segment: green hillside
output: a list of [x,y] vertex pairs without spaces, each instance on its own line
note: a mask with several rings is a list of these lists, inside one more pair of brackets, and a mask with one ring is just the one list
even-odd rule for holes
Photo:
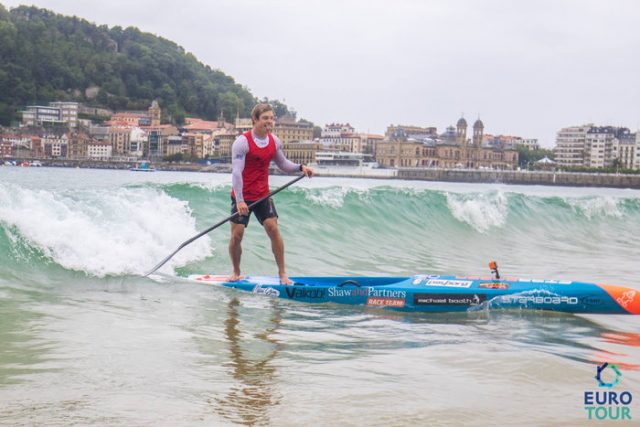
[[[257,99],[231,77],[200,62],[195,57],[173,42],[133,28],[98,26],[76,17],[68,17],[43,9],[21,6],[9,11],[0,4],[0,124],[7,125],[20,118],[16,112],[28,104],[41,103],[57,100],[70,100],[108,107],[114,110],[142,110],[147,108],[153,99],[158,99],[166,118],[178,123],[187,115],[195,115],[214,120],[222,110],[227,120],[234,119],[237,110],[246,118]],[[286,114],[286,106],[277,102],[278,115]]]

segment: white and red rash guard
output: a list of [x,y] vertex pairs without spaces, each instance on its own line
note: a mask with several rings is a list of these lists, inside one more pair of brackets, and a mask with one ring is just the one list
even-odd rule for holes
[[252,131],[248,131],[238,137],[232,145],[232,197],[238,202],[255,201],[269,194],[268,171],[272,159],[282,171],[289,173],[300,171],[300,165],[292,162],[283,154],[281,140],[269,132],[265,138],[257,138]]

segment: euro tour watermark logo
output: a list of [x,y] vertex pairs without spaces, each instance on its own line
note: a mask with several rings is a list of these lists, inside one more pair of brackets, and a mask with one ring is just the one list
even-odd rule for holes
[[599,391],[584,391],[584,403],[588,420],[632,420],[631,407],[633,396],[629,391],[613,391],[614,387],[618,386],[621,381],[622,375],[618,366],[606,362],[601,365],[597,366],[595,378],[598,383]]

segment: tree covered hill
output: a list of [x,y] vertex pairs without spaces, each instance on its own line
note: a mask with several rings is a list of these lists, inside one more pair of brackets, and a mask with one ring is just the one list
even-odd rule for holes
[[[57,100],[79,101],[108,107],[114,110],[146,110],[154,99],[158,100],[167,118],[179,122],[188,114],[214,120],[222,110],[226,119],[231,120],[239,110],[241,116],[248,117],[256,98],[231,77],[202,63],[175,43],[132,27],[127,28],[98,26],[80,18],[64,16],[44,9],[22,6],[9,10],[0,4],[0,124],[9,125],[12,120],[20,119],[16,112],[28,104],[41,103]],[[276,114],[281,115],[287,112],[286,105],[276,102]]]

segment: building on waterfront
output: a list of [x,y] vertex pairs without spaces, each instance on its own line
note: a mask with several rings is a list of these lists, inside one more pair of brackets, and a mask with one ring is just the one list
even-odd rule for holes
[[375,143],[383,139],[383,135],[376,135],[364,133],[357,133],[354,127],[348,123],[344,124],[340,123],[333,123],[325,125],[323,129],[319,141],[323,150],[354,153],[374,154]]
[[[604,126],[600,127],[594,126],[588,130],[585,137],[584,160],[583,166],[593,168],[602,168],[612,166],[613,160],[612,154],[614,143],[617,145],[618,134],[623,130],[612,126]],[[628,129],[624,129],[626,130],[628,134]]]
[[383,167],[431,167],[436,161],[435,143],[437,136],[437,128],[433,127],[421,127],[410,125],[389,125],[386,130],[384,140],[377,143],[374,152],[376,161]]
[[626,128],[622,128],[613,142],[611,153],[613,160],[611,163],[612,167],[615,163],[619,168],[626,169],[637,169],[636,163],[638,148],[637,137],[638,137],[637,133],[632,133]]
[[167,137],[166,144],[163,148],[163,156],[173,156],[179,154],[187,154],[189,151],[189,146],[183,144],[183,138],[178,135],[172,136]]
[[69,140],[69,136],[65,134],[59,136],[57,135],[49,134],[43,136],[41,140],[45,157],[54,158],[67,158],[68,154]]
[[130,150],[130,145],[131,131],[132,127],[128,126],[117,126],[113,125],[108,127],[108,138],[113,148],[112,153],[115,156],[127,156]]
[[294,163],[307,164],[316,163],[316,156],[321,148],[321,144],[319,142],[309,141],[298,141],[294,142],[283,142],[282,147],[285,156]]
[[231,148],[233,143],[237,137],[236,129],[219,128],[212,132],[213,142],[213,151],[212,156],[224,162],[231,162]]
[[355,140],[359,138],[353,127],[348,123],[344,124],[340,123],[333,123],[325,125],[321,132],[321,135],[319,141],[323,148],[330,150],[346,151],[351,152],[354,148],[354,144],[356,149],[360,144]]
[[377,144],[381,143],[385,140],[383,135],[364,133],[358,135],[360,135],[362,146],[361,153],[371,155],[375,157],[375,152]]
[[584,166],[585,160],[585,149],[587,133],[593,126],[593,124],[586,124],[584,125],[567,127],[559,130],[556,137],[556,146],[554,150],[556,163],[561,167],[579,167]]
[[623,168],[635,169],[639,167],[638,162],[638,141],[637,133],[631,133],[628,128],[611,126],[596,126],[592,124],[563,128],[557,132],[555,155],[556,161],[559,167],[574,167],[607,168],[615,166]]
[[377,144],[376,148],[375,157],[380,166],[392,168],[405,167],[431,167],[435,165],[438,159],[437,158],[435,146],[429,146],[422,142],[403,140],[397,138]]
[[408,126],[390,126],[385,136],[385,141],[376,145],[375,158],[382,167],[425,167],[462,168],[516,169],[518,162],[518,153],[513,147],[500,145],[491,146],[483,143],[484,124],[479,118],[473,125],[471,138],[467,138],[468,124],[464,118],[459,118],[455,128],[450,126],[442,135],[438,135],[435,127],[424,128]]
[[88,144],[92,141],[89,135],[85,133],[81,132],[79,133],[75,133],[70,135],[68,142],[67,158],[72,159],[83,159],[87,158],[88,154]]
[[251,118],[240,118],[238,113],[236,117],[234,126],[238,134],[238,135],[246,132],[252,129],[253,127],[253,123]]
[[93,160],[99,160],[106,161],[112,158],[112,145],[107,141],[100,141],[92,140],[87,145],[87,158]]
[[273,132],[279,137],[283,144],[292,142],[307,141],[313,140],[313,125],[307,122],[301,121],[296,122],[295,117],[287,115],[276,120]]
[[39,137],[31,135],[6,134],[0,136],[0,143],[2,146],[1,152],[2,157],[10,157],[14,158],[27,157],[42,157],[41,139]]
[[203,159],[212,156],[213,152],[213,139],[211,134],[201,133],[187,133],[182,135],[182,145],[189,147],[188,154],[195,159]]
[[10,141],[6,141],[0,137],[0,157],[3,158],[9,158],[13,157],[12,152],[12,145]]
[[150,127],[143,128],[147,131],[148,139],[143,152],[143,158],[146,158],[154,160],[158,159],[166,155],[166,147],[169,136],[178,136],[178,132],[177,128],[171,125],[166,124]]
[[131,132],[129,140],[129,148],[126,154],[135,157],[139,158],[143,156],[144,152],[148,152],[147,143],[148,145],[148,135],[147,131],[139,127],[131,127]]

